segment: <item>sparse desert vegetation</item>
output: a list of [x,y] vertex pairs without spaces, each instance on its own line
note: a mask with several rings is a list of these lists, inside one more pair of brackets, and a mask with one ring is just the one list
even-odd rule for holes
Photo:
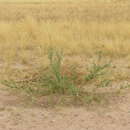
[[[101,107],[101,108],[112,106],[118,103],[128,109],[129,105],[128,100],[130,89],[130,12],[130,0],[76,0],[78,1],[70,0],[46,0],[29,0],[25,1],[21,0],[4,1],[0,0],[0,75],[1,87],[3,84],[7,92],[13,93],[25,107],[36,107],[49,108],[63,106],[65,109],[68,105],[75,108],[80,106],[91,109]],[[128,121],[124,130],[129,130],[130,126]],[[126,104],[121,102],[125,96]],[[113,130],[115,130],[115,127],[107,127]],[[123,124],[119,127],[123,130]],[[94,128],[89,130],[98,130],[99,126],[98,129]],[[2,111],[6,111],[2,106]],[[107,130],[105,126],[103,130]],[[78,126],[76,130],[80,129]],[[16,130],[20,128],[16,127]],[[128,117],[123,119],[128,119]],[[48,128],[47,130],[52,130]]]
[[[126,64],[129,69],[129,61],[130,47],[129,43],[130,39],[129,22],[129,1],[100,1],[75,1],[77,2],[69,1],[53,1],[50,5],[50,2],[33,3],[24,3],[20,4],[16,3],[2,3],[0,10],[0,35],[1,73],[1,80],[17,80],[21,81],[33,79],[35,76],[39,75],[39,72],[44,70],[47,71],[49,65],[48,52],[49,48],[57,49],[63,52],[64,58],[64,62],[61,66],[61,63],[56,63],[55,59],[50,65],[53,69],[57,69],[57,73],[61,73],[58,67],[64,67],[64,73],[68,73],[72,72],[71,68],[66,68],[69,66],[74,66],[74,64],[77,69],[78,77],[80,80],[78,84],[80,87],[84,84],[85,86],[84,79],[86,76],[86,80],[96,79],[98,77],[100,69],[102,69],[108,64],[113,64],[113,61],[120,61],[117,59],[127,59]],[[112,81],[124,78],[129,77],[128,71],[122,73],[121,72],[119,78],[117,72],[114,72],[119,64],[114,64],[108,69],[112,72],[109,75],[108,79],[103,79],[106,83]],[[90,67],[94,67],[93,68],[88,76],[84,74],[90,71],[85,69]],[[63,82],[66,82],[66,76],[61,75],[63,79]],[[55,74],[56,78],[61,78],[56,76],[58,74]],[[120,68],[118,72],[124,67]],[[69,86],[67,84],[65,87]]]

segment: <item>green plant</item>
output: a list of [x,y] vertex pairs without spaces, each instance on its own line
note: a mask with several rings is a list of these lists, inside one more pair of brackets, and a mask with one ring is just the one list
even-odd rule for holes
[[130,84],[128,83],[124,85],[122,85],[121,84],[120,89],[130,88]]
[[31,95],[36,94],[40,95],[45,94],[43,95],[47,94],[48,95],[53,93],[66,94],[71,94],[76,96],[79,95],[80,90],[77,86],[76,88],[76,82],[75,82],[77,77],[76,72],[75,73],[73,67],[71,67],[69,71],[70,71],[69,74],[65,73],[63,73],[63,67],[62,69],[63,59],[63,55],[62,51],[54,48],[50,48],[48,51],[49,66],[43,72],[41,71],[37,77],[33,79],[29,79],[18,81],[20,82],[9,80],[10,81],[6,81],[8,80],[1,82],[5,85],[9,87],[14,89],[23,90],[29,94]]
[[58,49],[51,48],[48,52],[48,57],[50,62],[49,66],[49,70],[43,79],[44,85],[45,86],[52,92],[50,93],[57,93],[57,92],[62,94],[69,93],[73,94],[74,95],[78,95],[79,90],[75,85],[73,78],[74,77],[70,78],[67,74],[62,73],[62,67],[63,59],[63,55],[62,51],[56,50]]
[[33,100],[33,97],[37,96],[54,95],[59,95],[59,97],[64,97],[68,96],[73,99],[73,98],[80,102],[81,101],[86,101],[86,103],[90,103],[93,101],[100,102],[102,97],[100,94],[97,94],[96,91],[92,91],[98,89],[97,88],[97,84],[96,87],[91,91],[93,92],[90,93],[82,87],[81,89],[79,86],[83,86],[86,82],[87,81],[91,81],[94,79],[99,82],[95,82],[100,84],[99,85],[98,87],[107,87],[110,83],[111,81],[103,77],[104,78],[100,77],[103,76],[105,74],[106,70],[106,68],[110,66],[110,64],[93,64],[89,71],[89,72],[86,76],[84,73],[80,72],[78,67],[76,66],[78,65],[69,65],[63,64],[64,58],[64,56],[62,50],[59,50],[55,48],[50,48],[48,51],[48,55],[49,63],[47,67],[42,69],[44,69],[45,70],[40,69],[40,70],[41,71],[34,76],[30,76],[34,78],[18,81],[4,81],[4,83],[5,85],[15,89],[25,91]]
[[88,75],[86,75],[85,79],[86,81],[90,81],[99,77],[105,74],[105,71],[104,71],[108,66],[109,68],[110,64],[105,64],[103,65],[95,64],[95,62],[90,70]]
[[106,79],[103,80],[99,83],[98,87],[102,88],[107,87],[110,85],[111,81],[112,80]]

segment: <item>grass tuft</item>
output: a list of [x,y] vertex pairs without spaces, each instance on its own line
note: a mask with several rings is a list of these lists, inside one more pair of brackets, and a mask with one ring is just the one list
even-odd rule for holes
[[73,77],[70,78],[70,77],[63,73],[61,72],[63,72],[62,68],[63,60],[63,55],[62,51],[58,51],[55,49],[50,49],[48,52],[48,57],[50,62],[49,67],[49,71],[45,76],[43,79],[43,81],[46,87],[49,88],[50,92],[53,93],[58,93],[65,94],[67,91],[67,93],[71,93],[73,95],[77,95],[78,93],[78,89],[75,84],[74,81]]
[[90,81],[104,75],[105,73],[105,71],[104,70],[110,66],[110,64],[106,64],[102,65],[96,64],[94,63],[90,70],[88,75],[86,75],[85,79],[86,81]]

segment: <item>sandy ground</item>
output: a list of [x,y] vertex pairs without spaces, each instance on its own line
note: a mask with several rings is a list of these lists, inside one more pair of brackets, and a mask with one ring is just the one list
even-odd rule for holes
[[98,107],[98,106],[93,109],[88,109],[84,107],[61,107],[51,108],[31,107],[25,107],[20,104],[20,102],[17,97],[11,94],[7,91],[1,88],[0,93],[0,100],[1,98],[0,107],[0,130],[130,130],[130,94],[126,94],[120,101],[115,101],[115,103],[111,104],[106,107]]

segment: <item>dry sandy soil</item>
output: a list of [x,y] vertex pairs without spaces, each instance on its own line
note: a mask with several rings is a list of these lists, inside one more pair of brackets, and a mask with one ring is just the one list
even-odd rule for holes
[[57,107],[49,109],[51,108],[35,107],[37,106],[31,107],[24,107],[18,97],[12,94],[3,87],[1,87],[0,94],[0,100],[1,98],[0,107],[0,130],[130,130],[130,94],[127,94],[113,103],[105,107],[101,107],[97,106],[95,108],[89,109],[85,107]]
[[[111,76],[113,81],[119,84],[119,82],[130,80],[130,57],[126,58],[124,56],[130,55],[130,15],[130,4],[129,0],[100,0],[96,2],[98,0],[86,0],[89,2],[73,2],[69,1],[64,4],[60,2],[50,2],[42,4],[0,4],[0,68],[0,79],[5,79],[9,77],[14,78],[25,79],[31,75],[35,74],[35,70],[44,66],[46,66],[46,61],[44,49],[46,49],[46,45],[51,43],[65,49],[67,55],[69,50],[73,52],[69,54],[85,54],[85,56],[94,54],[101,51],[104,55],[112,57],[116,56],[119,60],[114,60],[112,72]],[[106,105],[102,106],[96,104],[93,106],[88,107],[82,106],[63,106],[57,105],[51,108],[28,104],[25,99],[7,90],[4,86],[0,85],[0,130],[130,130],[130,91],[126,92],[125,96],[122,95],[121,98],[116,98]],[[73,64],[76,63],[80,63],[81,67],[84,65],[84,61],[76,57],[71,57],[69,61]],[[86,57],[89,65],[93,61]],[[124,59],[120,59],[120,55]],[[85,65],[87,64],[85,60]]]

